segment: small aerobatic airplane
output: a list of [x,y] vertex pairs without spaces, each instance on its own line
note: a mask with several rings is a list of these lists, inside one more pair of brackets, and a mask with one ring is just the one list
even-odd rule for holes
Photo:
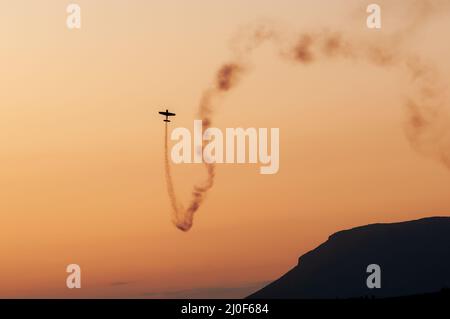
[[171,122],[170,121],[168,118],[168,117],[177,115],[174,113],[169,112],[166,108],[166,111],[165,112],[163,111],[164,112],[159,112],[159,114],[166,116],[166,119],[163,121],[167,122]]

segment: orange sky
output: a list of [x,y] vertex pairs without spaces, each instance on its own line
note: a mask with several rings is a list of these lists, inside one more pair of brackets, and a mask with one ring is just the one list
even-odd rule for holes
[[[82,30],[68,30],[65,25],[67,2],[53,0],[31,1],[18,0],[0,3],[0,86],[0,145],[0,297],[137,297],[170,296],[167,292],[187,291],[185,295],[213,296],[209,289],[236,288],[230,295],[242,296],[264,282],[274,279],[295,265],[299,256],[322,242],[335,231],[367,223],[398,221],[436,215],[449,215],[450,171],[431,158],[423,156],[412,149],[404,134],[405,111],[402,104],[410,86],[408,77],[395,69],[378,69],[363,62],[326,62],[303,67],[279,60],[269,44],[253,54],[252,70],[221,104],[214,118],[216,127],[280,127],[280,172],[275,175],[259,175],[259,165],[217,165],[216,184],[196,216],[194,228],[185,234],[172,225],[164,177],[163,148],[164,125],[156,112],[166,107],[178,114],[172,125],[191,128],[201,93],[211,82],[217,67],[230,57],[229,43],[238,27],[262,19],[271,19],[294,31],[324,27],[351,32],[364,37],[375,37],[398,30],[408,21],[407,1],[398,2],[395,7],[384,8],[382,31],[368,30],[365,25],[367,1],[293,1],[289,0],[229,1],[194,0],[190,1],[96,1],[78,0],[82,10]],[[450,44],[437,37],[450,27],[448,16],[443,13],[418,31],[407,46],[437,64],[447,85],[450,78]],[[191,186],[205,176],[203,166],[191,164],[172,167],[176,188],[182,200],[188,200]],[[80,264],[82,271],[82,289],[67,290],[65,267],[72,263]]]

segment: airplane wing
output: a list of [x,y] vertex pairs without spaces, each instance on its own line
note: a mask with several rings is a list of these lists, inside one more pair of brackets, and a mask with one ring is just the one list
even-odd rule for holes
[[174,113],[163,111],[159,112],[158,113],[165,116],[175,116],[176,114]]

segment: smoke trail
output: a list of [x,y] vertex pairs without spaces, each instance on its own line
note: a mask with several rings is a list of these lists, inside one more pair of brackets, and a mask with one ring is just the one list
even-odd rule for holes
[[[250,69],[249,62],[252,52],[268,41],[273,43],[281,58],[295,63],[304,64],[318,63],[326,59],[336,59],[361,60],[378,67],[403,67],[411,78],[413,94],[405,101],[407,116],[405,128],[407,138],[413,147],[420,152],[437,159],[450,169],[450,137],[448,121],[443,112],[444,100],[444,88],[440,86],[436,69],[415,56],[403,51],[402,46],[413,30],[426,21],[434,14],[450,7],[450,1],[443,0],[437,4],[424,0],[411,2],[417,12],[411,24],[404,30],[386,38],[383,42],[371,43],[364,40],[352,38],[337,32],[322,31],[316,32],[304,32],[298,35],[294,41],[286,41],[286,32],[281,31],[274,23],[264,23],[245,27],[238,32],[232,43],[233,59],[219,67],[213,85],[204,92],[200,100],[198,114],[203,122],[203,131],[210,127],[218,100],[235,87],[243,74]],[[204,200],[208,191],[214,185],[215,165],[206,163],[207,179],[201,184],[194,186],[191,201],[187,209],[178,204],[171,180],[167,144],[167,125],[166,127],[166,177],[168,181],[168,190],[172,205],[175,225],[183,231],[187,231],[192,227],[194,215]],[[203,144],[196,152],[202,154]]]
[[416,88],[414,96],[409,97],[405,103],[407,112],[407,119],[405,128],[407,137],[414,149],[423,154],[434,158],[438,160],[450,170],[450,119],[446,105],[446,93],[444,85],[440,81],[438,73],[436,69],[417,58],[413,58],[407,62],[407,67],[410,74],[412,82]]
[[[299,34],[293,42],[286,45],[282,40],[285,35],[274,25],[261,24],[249,27],[237,37],[233,43],[235,55],[239,57],[235,61],[247,61],[252,52],[265,42],[272,42],[279,51],[280,56],[286,60],[305,65],[306,64],[319,63],[326,59],[343,59],[355,61],[362,61],[378,67],[398,67],[400,71],[406,71],[411,81],[411,95],[405,100],[406,112],[405,131],[408,139],[413,148],[423,154],[434,158],[450,169],[450,119],[445,110],[446,90],[439,77],[438,71],[432,64],[423,62],[421,58],[404,50],[402,45],[406,38],[411,37],[411,33],[401,31],[376,43],[350,37],[338,32],[323,31],[315,32],[306,32]],[[450,8],[450,1],[446,0],[436,3],[431,3],[427,1],[413,2],[415,7],[428,10],[419,11],[411,24],[407,26],[408,31],[419,29],[419,24],[427,21],[435,12]],[[233,62],[241,68],[245,68],[243,62]],[[208,106],[208,114],[212,114],[212,107]]]
[[165,122],[165,142],[164,146],[165,150],[165,173],[167,188],[168,193],[173,212],[174,212],[174,223],[177,224],[181,219],[182,221],[182,216],[179,215],[182,209],[179,205],[174,188],[173,183],[170,166],[169,156],[168,139],[168,122]]
[[[207,178],[204,182],[193,187],[191,200],[186,210],[178,201],[174,189],[172,180],[168,155],[168,127],[166,121],[165,132],[165,165],[167,186],[174,217],[173,221],[177,228],[183,231],[187,231],[192,227],[194,215],[204,200],[207,192],[214,185],[215,169],[214,164],[205,162],[207,173]],[[234,63],[223,65],[218,71],[216,77],[215,82],[213,87],[206,90],[202,96],[199,108],[199,115],[202,121],[203,132],[211,126],[213,110],[213,101],[218,98],[222,94],[235,86],[239,75],[243,70],[241,66]],[[203,154],[203,144],[199,149],[194,150],[200,154]]]

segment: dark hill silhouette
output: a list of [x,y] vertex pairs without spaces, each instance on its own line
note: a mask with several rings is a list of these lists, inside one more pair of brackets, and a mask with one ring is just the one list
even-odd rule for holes
[[[359,298],[367,296],[372,296],[378,298],[417,295],[436,292],[450,286],[450,217],[433,217],[418,220],[388,224],[374,224],[355,228],[335,233],[322,245],[300,257],[297,265],[282,277],[248,297],[249,298],[287,298],[312,299]],[[368,264],[378,264],[381,268],[381,289],[368,289],[365,281],[369,275],[366,271]]]

